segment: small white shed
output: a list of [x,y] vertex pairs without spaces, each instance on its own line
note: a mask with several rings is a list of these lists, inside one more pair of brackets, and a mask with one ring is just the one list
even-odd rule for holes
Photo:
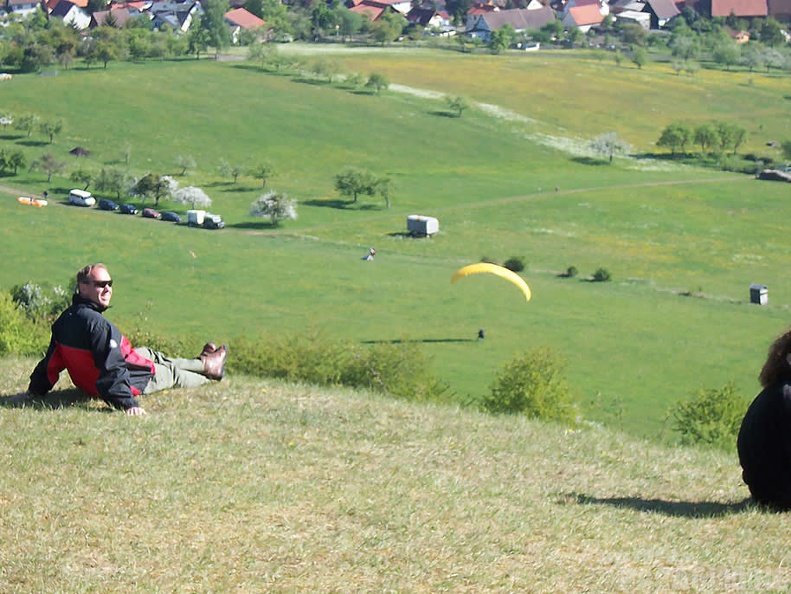
[[430,236],[435,234],[438,232],[439,224],[437,218],[418,215],[409,215],[407,218],[407,230],[411,235],[420,236]]

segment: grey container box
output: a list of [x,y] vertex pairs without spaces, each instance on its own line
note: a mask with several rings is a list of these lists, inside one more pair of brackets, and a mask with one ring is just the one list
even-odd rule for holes
[[750,292],[750,302],[755,304],[764,305],[768,304],[768,289],[766,285],[753,283],[749,286]]

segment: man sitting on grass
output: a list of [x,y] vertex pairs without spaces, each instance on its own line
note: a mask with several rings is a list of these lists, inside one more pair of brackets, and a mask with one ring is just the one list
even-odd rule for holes
[[48,393],[58,380],[61,371],[67,370],[75,386],[88,395],[102,398],[106,403],[131,415],[137,416],[147,414],[137,401],[137,396],[175,387],[191,388],[203,385],[212,380],[221,380],[224,374],[227,351],[225,345],[218,347],[208,342],[198,357],[193,359],[170,358],[146,347],[134,349],[119,329],[101,314],[108,309],[112,295],[113,282],[105,264],[98,263],[83,267],[77,274],[77,285],[71,306],[62,313],[52,326],[52,338],[45,356],[38,364],[31,375],[28,390],[29,396],[40,397]]

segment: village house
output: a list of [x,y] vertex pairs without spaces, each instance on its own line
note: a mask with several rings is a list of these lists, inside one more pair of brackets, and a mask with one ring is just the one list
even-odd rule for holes
[[250,31],[255,31],[262,28],[266,24],[264,20],[251,13],[243,8],[237,8],[225,13],[224,17],[225,21],[230,27],[232,41],[235,45],[239,43],[239,35],[242,30]]
[[547,6],[539,5],[540,8],[513,9],[493,11],[479,16],[472,26],[465,30],[466,35],[488,42],[492,32],[500,29],[508,24],[518,33],[524,32],[530,29],[539,29],[546,24],[555,20],[555,12]]
[[36,0],[7,0],[6,7],[8,11],[20,16],[27,16],[39,9],[41,5],[40,1]]
[[447,12],[433,9],[419,8],[412,8],[406,16],[408,22],[415,25],[426,28],[431,28],[439,30],[446,30],[450,25],[450,18]]
[[176,30],[184,32],[188,31],[194,19],[203,13],[200,3],[196,1],[188,2],[154,2],[148,10],[150,15],[153,29],[160,30],[164,24]]
[[55,18],[61,20],[64,24],[81,31],[88,28],[92,18],[85,8],[87,5],[87,0],[51,0],[46,5],[49,18]]

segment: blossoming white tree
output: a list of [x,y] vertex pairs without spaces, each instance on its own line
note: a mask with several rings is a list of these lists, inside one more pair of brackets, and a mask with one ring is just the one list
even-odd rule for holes
[[288,198],[286,194],[282,194],[275,191],[270,191],[257,198],[251,205],[249,216],[266,218],[270,218],[273,227],[279,226],[280,221],[288,219],[293,220],[297,220],[297,200]]
[[196,206],[201,208],[208,207],[212,204],[212,201],[206,193],[200,188],[192,186],[188,186],[177,190],[173,193],[173,198],[177,203],[188,204],[194,209]]

